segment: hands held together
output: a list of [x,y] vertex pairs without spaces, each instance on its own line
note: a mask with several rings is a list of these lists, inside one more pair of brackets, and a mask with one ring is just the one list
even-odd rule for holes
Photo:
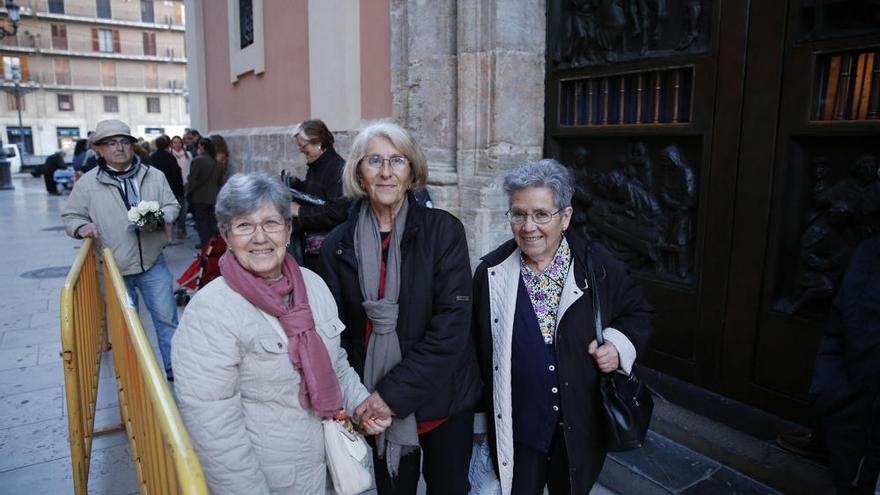
[[366,435],[375,435],[381,433],[391,425],[393,412],[381,397],[378,392],[373,392],[368,398],[355,408],[353,420]]

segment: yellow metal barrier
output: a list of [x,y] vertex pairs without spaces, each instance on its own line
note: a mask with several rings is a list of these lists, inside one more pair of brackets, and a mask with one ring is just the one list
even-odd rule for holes
[[103,254],[109,324],[112,338],[120,405],[142,493],[149,494],[208,494],[200,463],[193,449],[179,413],[144,331],[136,309],[131,306],[126,286],[111,251],[104,247]]
[[113,430],[94,431],[94,417],[99,377],[101,353],[107,343],[104,322],[104,305],[99,286],[95,255],[91,239],[86,238],[62,288],[60,309],[61,337],[68,417],[69,436],[75,493],[86,494],[92,440],[93,436]]

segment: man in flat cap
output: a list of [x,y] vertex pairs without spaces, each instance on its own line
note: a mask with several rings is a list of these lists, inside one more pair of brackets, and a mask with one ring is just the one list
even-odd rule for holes
[[[120,120],[110,119],[99,122],[89,140],[99,156],[97,167],[84,174],[76,184],[61,215],[67,234],[77,239],[91,237],[111,249],[124,279],[133,305],[138,308],[138,289],[153,320],[167,377],[173,381],[171,358],[171,340],[178,323],[177,309],[173,293],[173,278],[164,259],[163,250],[169,239],[165,234],[164,224],[173,222],[178,215],[180,207],[163,173],[140,161],[131,147],[137,140],[131,134],[129,126]],[[162,221],[149,223],[139,228],[133,228],[127,212],[142,201],[156,201],[164,215]]]

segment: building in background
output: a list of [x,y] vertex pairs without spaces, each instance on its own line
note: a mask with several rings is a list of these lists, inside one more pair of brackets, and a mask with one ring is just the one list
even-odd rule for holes
[[[99,120],[117,118],[128,122],[135,134],[151,139],[163,133],[180,134],[190,125],[186,98],[185,9],[181,0],[16,0],[21,7],[21,19],[17,35],[0,41],[3,64],[0,104],[0,126],[4,143],[20,143],[25,154],[48,155],[62,147],[72,152],[74,140],[86,136]],[[19,131],[19,106],[23,125]]]

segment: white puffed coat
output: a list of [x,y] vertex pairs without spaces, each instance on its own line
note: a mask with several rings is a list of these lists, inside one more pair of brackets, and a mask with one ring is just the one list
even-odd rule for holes
[[[220,277],[199,291],[186,308],[172,342],[176,397],[183,420],[202,465],[210,491],[215,495],[228,494],[324,494],[327,480],[321,419],[301,407],[298,396],[301,378],[288,357],[288,343],[278,320],[253,305],[236,292]],[[350,413],[369,396],[340,345],[340,334],[344,328],[331,293],[320,277],[307,269],[301,269],[318,332],[326,346],[341,387],[345,409]]]

